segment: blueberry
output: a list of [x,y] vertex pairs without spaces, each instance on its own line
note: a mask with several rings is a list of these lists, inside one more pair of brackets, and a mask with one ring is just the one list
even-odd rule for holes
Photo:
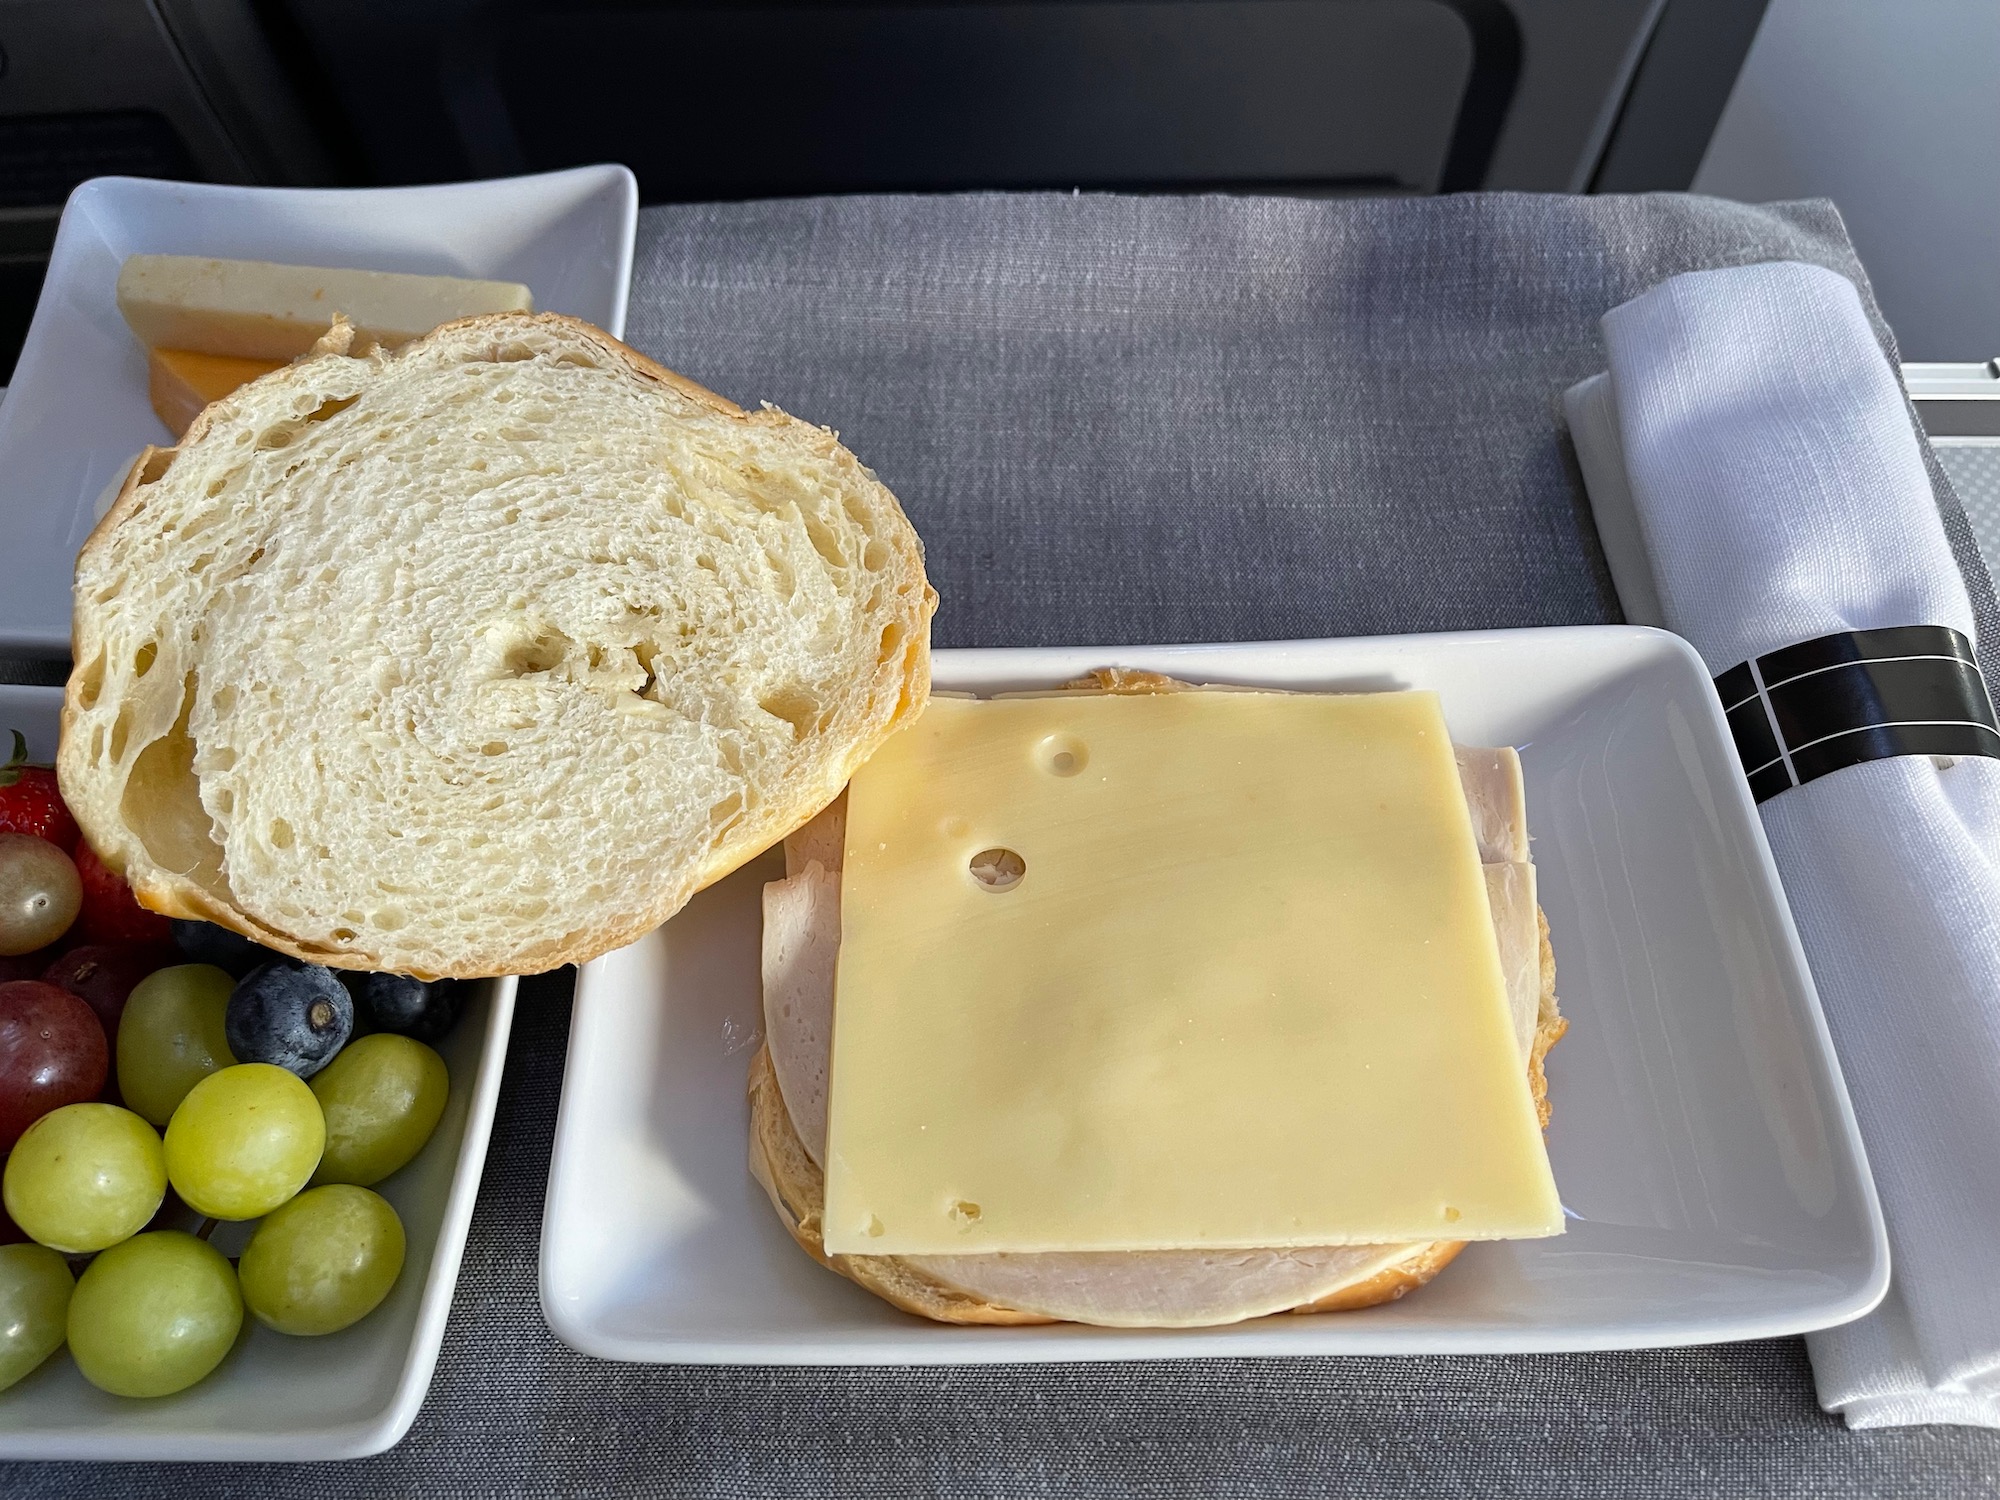
[[444,1035],[456,1021],[464,1002],[461,987],[450,981],[423,981],[404,975],[381,973],[355,973],[344,976],[358,1004],[376,1028],[431,1043]]
[[287,1069],[306,1079],[324,1067],[347,1042],[353,1030],[354,1010],[351,997],[331,969],[280,959],[253,969],[234,986],[225,1014],[225,1037],[237,1062],[265,1062]]
[[174,919],[171,924],[175,944],[188,961],[216,966],[239,978],[261,963],[266,962],[277,956],[244,936],[215,924],[197,920]]

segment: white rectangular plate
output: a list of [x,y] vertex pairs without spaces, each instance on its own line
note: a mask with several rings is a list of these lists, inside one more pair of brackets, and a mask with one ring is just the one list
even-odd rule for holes
[[702,895],[668,925],[581,971],[547,1201],[540,1274],[545,1315],[558,1336],[589,1355],[656,1362],[911,1363],[1262,1355],[1517,1352],[1644,1347],[1788,1334],[1839,1323],[1868,1311],[1888,1286],[1887,1239],[1844,1087],[1754,807],[1706,672],[1686,643],[1657,630],[1608,627],[1220,646],[938,651],[936,686],[981,692],[1054,685],[1101,664],[1153,669],[1192,681],[1328,690],[1436,689],[1459,741],[1521,747],[1535,848],[1569,1033],[1550,1057],[1550,1156],[1572,1222],[1560,1239],[1473,1245],[1429,1287],[1399,1302],[1355,1313],[1274,1317],[1205,1331],[946,1327],[905,1315],[817,1265],[795,1246],[746,1170],[745,1074],[760,1028],[760,884],[783,873],[770,854]]
[[[0,1459],[295,1460],[354,1458],[382,1451],[403,1438],[422,1403],[437,1360],[488,1144],[515,1001],[516,980],[508,978],[485,983],[438,1047],[451,1076],[448,1103],[432,1138],[413,1162],[375,1187],[399,1212],[407,1237],[405,1268],[386,1301],[359,1324],[333,1335],[303,1339],[274,1333],[247,1316],[245,1334],[217,1372],[184,1393],[151,1401],[110,1396],[89,1385],[63,1350],[0,1397]],[[55,689],[0,686],[0,745],[14,727],[29,737],[31,759],[46,763],[54,758],[61,693]],[[252,1225],[219,1227],[214,1241],[230,1255],[238,1254]]]
[[117,311],[114,286],[123,259],[133,253],[172,253],[363,269],[446,274],[518,281],[531,287],[537,310],[570,313],[622,336],[636,229],[637,182],[623,166],[595,166],[521,178],[426,187],[348,190],[236,187],[123,178],[99,178],[79,186],[65,207],[40,299],[0,415],[0,554],[0,650],[63,652],[69,647],[72,561],[94,524],[101,498],[142,447],[173,440],[148,405],[146,354]]

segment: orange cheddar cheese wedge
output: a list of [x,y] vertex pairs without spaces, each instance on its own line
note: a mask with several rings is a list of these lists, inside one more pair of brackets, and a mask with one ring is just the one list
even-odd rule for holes
[[283,361],[208,354],[183,350],[149,349],[149,395],[152,408],[178,440],[206,406],[243,385],[280,367]]

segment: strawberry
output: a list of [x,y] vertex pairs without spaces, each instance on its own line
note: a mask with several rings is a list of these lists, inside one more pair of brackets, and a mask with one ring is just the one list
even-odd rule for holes
[[14,730],[12,755],[0,768],[0,832],[17,832],[40,837],[73,854],[80,839],[79,827],[62,800],[53,770],[26,764],[26,741],[21,732]]
[[74,857],[82,885],[82,907],[70,935],[91,943],[170,943],[172,935],[169,919],[139,907],[123,879],[104,865],[86,842],[78,842]]

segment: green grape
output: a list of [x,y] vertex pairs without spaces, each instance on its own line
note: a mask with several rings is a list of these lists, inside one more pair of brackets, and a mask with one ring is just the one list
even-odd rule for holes
[[309,1082],[326,1118],[327,1145],[313,1182],[370,1186],[406,1165],[428,1141],[443,1112],[450,1084],[443,1059],[432,1048],[405,1036],[379,1032],[350,1043]]
[[229,1066],[195,1084],[173,1115],[164,1137],[167,1174],[179,1196],[197,1212],[216,1219],[241,1220],[262,1217],[292,1197],[307,1183],[320,1160],[325,1142],[325,1122],[317,1100],[305,1082],[289,1071],[270,1064],[254,1063]]
[[37,1120],[20,1138],[6,1162],[3,1197],[8,1214],[30,1238],[63,1253],[80,1254],[102,1250],[141,1231],[163,1201],[167,1178],[160,1136],[133,1111],[104,1103],[81,1103],[60,1108]]
[[0,1247],[0,1391],[12,1386],[35,1369],[64,1342],[66,1319],[74,1283],[68,1266],[58,1253],[41,1245],[15,1243]]
[[160,1397],[188,1388],[208,1375],[230,1350],[241,1327],[243,1305],[234,1270],[218,1250],[192,1235],[174,1230],[143,1233],[100,1254],[82,1273],[69,1304],[67,1331],[71,1353],[84,1376],[98,1387],[117,1396]]
[[58,940],[76,919],[81,904],[82,888],[76,866],[62,848],[25,832],[0,831],[0,955],[15,956],[30,953]]
[[264,1219],[240,1259],[239,1276],[244,1299],[255,1317],[278,1332],[295,1335],[318,1335],[338,1331],[360,1320],[380,1304],[397,1281],[405,1256],[405,1233],[395,1210],[382,1197],[362,1187],[340,1184],[311,1188]]
[[132,990],[118,1026],[116,1067],[120,1094],[128,1106],[157,1128],[164,1129],[183,1098],[203,1078],[234,1063],[224,1032],[224,1018],[234,981],[225,970],[205,963],[166,967],[146,977]]

